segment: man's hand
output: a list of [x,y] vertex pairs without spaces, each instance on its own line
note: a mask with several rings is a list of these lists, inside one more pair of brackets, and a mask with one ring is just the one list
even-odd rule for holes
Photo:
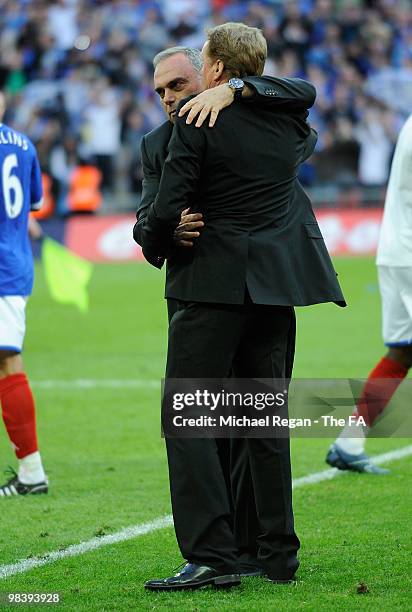
[[173,240],[176,245],[182,247],[192,247],[194,239],[200,236],[200,232],[198,230],[204,226],[202,219],[203,215],[200,213],[190,213],[190,208],[184,209],[181,214],[181,219],[179,224],[174,231]]
[[234,91],[225,83],[210,89],[206,90],[190,100],[180,109],[179,116],[181,117],[189,111],[185,122],[190,125],[197,115],[195,126],[199,128],[210,114],[209,127],[213,127],[220,111],[231,104],[234,99]]

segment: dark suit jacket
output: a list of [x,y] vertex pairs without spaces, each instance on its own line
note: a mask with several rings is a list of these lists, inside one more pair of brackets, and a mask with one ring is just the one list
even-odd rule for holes
[[[263,77],[248,77],[243,80],[254,92],[254,97],[242,100],[242,104],[251,105],[250,112],[256,107],[268,108],[275,112],[303,112],[313,105],[316,95],[315,89],[309,82],[296,78]],[[142,245],[142,230],[146,217],[148,207],[153,203],[158,192],[162,171],[168,152],[168,146],[173,130],[173,125],[167,121],[143,137],[141,147],[141,155],[143,170],[142,197],[136,214],[137,220],[133,232],[134,238],[137,243]],[[174,249],[174,244],[163,245],[162,252],[149,262],[161,269],[164,262],[165,256],[170,256]],[[308,156],[311,154],[316,142],[315,136],[312,142],[312,150],[308,151]]]
[[187,301],[243,304],[246,285],[255,304],[304,305],[330,301],[345,305],[335,273],[308,198],[298,183],[296,177],[300,163],[306,157],[312,134],[306,120],[306,113],[274,113],[262,107],[251,113],[242,102],[237,102],[222,111],[214,130],[186,125],[185,120],[177,118],[157,197],[149,209],[142,233],[144,255],[153,262],[171,242],[171,238],[184,207],[203,212],[205,225],[193,249],[180,249],[169,261],[166,283],[166,297]]

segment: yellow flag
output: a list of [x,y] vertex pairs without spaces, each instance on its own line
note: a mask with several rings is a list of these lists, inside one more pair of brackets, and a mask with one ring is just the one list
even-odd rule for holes
[[64,246],[50,238],[46,237],[43,241],[42,254],[42,260],[47,284],[52,298],[61,303],[68,304],[74,304],[84,313],[88,311],[89,305],[89,299],[87,287],[91,277],[93,269],[93,265],[88,261],[76,255]]

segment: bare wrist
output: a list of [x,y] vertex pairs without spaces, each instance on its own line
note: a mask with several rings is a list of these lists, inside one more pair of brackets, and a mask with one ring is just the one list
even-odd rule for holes
[[233,88],[227,83],[225,84],[228,91],[229,90],[231,92],[232,100],[233,101],[235,96],[235,92]]

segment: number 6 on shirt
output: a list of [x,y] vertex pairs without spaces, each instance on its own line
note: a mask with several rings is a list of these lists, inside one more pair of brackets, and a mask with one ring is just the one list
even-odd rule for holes
[[[13,169],[18,168],[18,160],[16,154],[9,154],[4,158],[2,169],[2,185],[5,207],[8,217],[12,219],[17,217],[20,213],[22,209],[24,200],[22,186],[20,180],[16,175],[12,174]],[[11,196],[14,192],[14,197]]]

